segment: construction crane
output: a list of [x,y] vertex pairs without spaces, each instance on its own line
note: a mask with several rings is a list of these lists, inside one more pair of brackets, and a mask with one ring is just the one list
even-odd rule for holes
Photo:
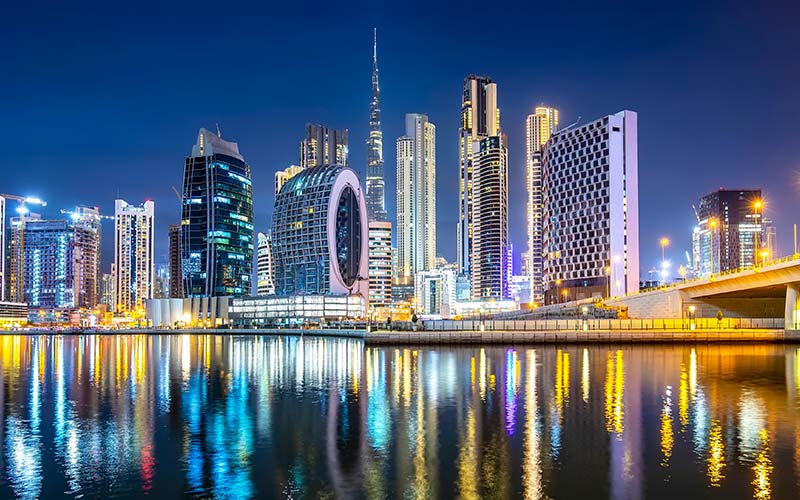
[[178,199],[179,202],[182,202],[182,197],[181,195],[174,185],[170,187],[172,188],[172,189]]

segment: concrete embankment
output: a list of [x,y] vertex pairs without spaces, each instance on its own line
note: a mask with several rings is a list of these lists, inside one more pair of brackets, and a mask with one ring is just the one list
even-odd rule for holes
[[649,330],[611,331],[596,330],[582,331],[440,331],[398,332],[381,331],[368,333],[365,338],[366,345],[380,345],[447,344],[451,345],[466,344],[549,344],[572,343],[665,343],[678,342],[687,343],[720,342],[800,342],[800,331],[788,331],[773,329],[750,329],[748,330],[705,330],[701,331],[671,330],[653,331]]
[[36,335],[218,335],[241,336],[257,335],[274,336],[306,336],[337,337],[363,339],[367,334],[366,330],[350,329],[177,329],[139,328],[141,329],[107,330],[103,329],[71,330],[65,330],[61,331],[45,329],[37,330],[13,331],[3,332],[9,334]]

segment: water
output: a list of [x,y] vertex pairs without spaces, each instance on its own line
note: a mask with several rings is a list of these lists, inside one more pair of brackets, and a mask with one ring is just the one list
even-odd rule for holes
[[798,498],[800,490],[800,349],[790,345],[762,345],[502,347],[366,348],[357,340],[190,335],[49,337],[0,335],[0,497],[158,497],[374,498],[479,497],[504,498]]

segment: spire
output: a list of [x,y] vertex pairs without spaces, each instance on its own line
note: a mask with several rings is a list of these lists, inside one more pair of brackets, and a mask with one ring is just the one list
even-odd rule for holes
[[377,69],[377,28],[374,28],[374,33],[373,54],[373,67]]

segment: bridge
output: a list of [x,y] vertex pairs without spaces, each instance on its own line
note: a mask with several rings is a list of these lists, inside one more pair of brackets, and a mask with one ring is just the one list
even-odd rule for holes
[[721,311],[726,318],[784,318],[785,330],[800,330],[800,302],[800,254],[768,262],[763,265],[681,282],[624,296],[607,299],[604,304],[614,307],[626,307],[630,318],[713,318]]

